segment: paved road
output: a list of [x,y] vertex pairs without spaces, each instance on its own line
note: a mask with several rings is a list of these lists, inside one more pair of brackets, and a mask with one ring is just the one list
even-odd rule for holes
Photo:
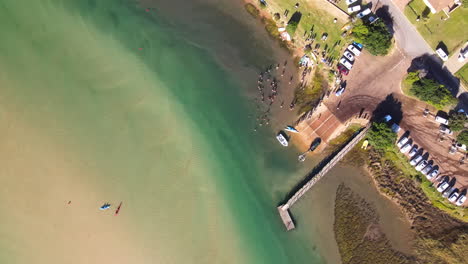
[[420,56],[424,54],[434,54],[434,51],[432,49],[422,37],[416,29],[396,5],[390,0],[371,0],[373,6],[372,10],[374,11],[382,6],[388,6],[388,11],[391,16],[393,20],[393,29],[395,32],[395,38],[399,48],[406,56],[414,58]]

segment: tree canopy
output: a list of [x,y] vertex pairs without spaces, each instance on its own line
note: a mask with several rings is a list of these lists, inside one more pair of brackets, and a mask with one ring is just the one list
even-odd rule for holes
[[444,86],[431,79],[426,78],[422,78],[417,81],[413,82],[411,89],[410,87],[410,92],[415,95],[419,99],[427,102],[436,107],[440,109],[446,107],[444,106],[450,105],[456,102],[456,98],[454,98],[448,89]]
[[374,122],[369,130],[367,134],[369,143],[376,149],[380,150],[384,150],[389,148],[394,145],[397,138],[397,136],[386,123],[378,122]]
[[465,113],[454,113],[449,116],[449,126],[452,131],[459,131],[463,129],[468,120]]
[[391,45],[392,36],[391,34],[382,20],[378,20],[372,24],[364,24],[358,25],[353,28],[353,35],[356,41],[362,43],[368,49],[371,54],[376,55],[386,55],[388,52]]
[[461,132],[457,137],[457,141],[462,144],[468,145],[468,130],[465,130]]

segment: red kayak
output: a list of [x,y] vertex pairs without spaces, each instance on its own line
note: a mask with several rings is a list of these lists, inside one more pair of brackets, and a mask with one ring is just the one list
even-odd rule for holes
[[122,205],[122,201],[117,208],[115,212],[115,215],[119,215],[118,214]]

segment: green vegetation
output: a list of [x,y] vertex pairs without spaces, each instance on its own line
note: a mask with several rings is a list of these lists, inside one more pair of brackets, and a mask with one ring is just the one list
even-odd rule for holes
[[466,130],[462,131],[457,137],[457,140],[459,143],[464,144],[468,146],[468,130]]
[[374,55],[384,55],[388,54],[390,47],[392,43],[392,36],[391,34],[382,20],[378,20],[378,21],[372,24],[361,24],[354,27],[352,33],[356,41],[364,44],[364,45],[369,52]]
[[385,150],[394,147],[397,137],[396,133],[393,132],[389,126],[385,123],[374,122],[369,130],[367,135],[369,143],[371,146],[378,150]]
[[276,25],[275,21],[271,20],[273,19],[267,19],[269,18],[262,17],[262,22],[264,23],[265,27],[266,30],[271,37],[275,38],[279,38],[280,34]]
[[447,234],[444,240],[427,238],[420,238],[416,245],[416,249],[418,256],[422,263],[435,263],[433,264],[445,263],[449,264],[456,263],[465,263],[468,258],[468,251],[467,247],[468,243],[468,234],[455,230]]
[[[342,47],[348,42],[347,38],[341,37],[342,31],[341,29],[348,20],[338,18],[338,23],[333,23],[334,17],[329,13],[322,0],[299,1],[300,5],[299,9],[294,9],[290,0],[275,0],[273,1],[268,1],[268,6],[266,7],[266,11],[274,16],[275,12],[281,14],[280,19],[276,21],[276,32],[278,27],[285,27],[295,11],[301,12],[302,16],[293,34],[288,30],[293,40],[290,44],[296,49],[303,49],[305,45],[309,43],[305,39],[310,38],[315,39],[313,46],[314,49],[316,44],[319,44],[318,52],[326,51],[326,57],[328,57],[335,61],[340,58]],[[326,41],[319,41],[323,33],[327,33],[328,37]],[[291,12],[285,17],[283,13],[287,9]]]
[[464,127],[468,120],[465,113],[461,113],[455,112],[456,113],[452,113],[449,117],[449,126],[452,131],[460,131],[465,128]]
[[413,74],[409,75],[405,80],[406,84],[412,83],[409,91],[409,95],[415,96],[419,99],[428,103],[439,109],[442,109],[455,103],[456,103],[457,99],[453,97],[449,90],[444,86],[431,79],[427,78],[420,78]]
[[337,190],[335,204],[335,218],[334,227],[336,240],[338,245],[343,264],[391,264],[414,263],[411,258],[406,256],[392,248],[390,242],[380,228],[378,221],[378,217],[374,209],[362,198],[356,194],[350,189],[341,184]]
[[468,87],[468,64],[465,64],[462,68],[455,73],[455,76],[459,78],[464,85]]
[[328,88],[327,83],[323,76],[318,69],[316,69],[314,75],[312,83],[303,88],[297,87],[295,91],[295,95],[296,103],[299,107],[298,113],[301,114],[310,110],[313,108],[323,94]]
[[[422,0],[413,0],[405,8],[404,12],[407,17],[415,26],[420,33],[433,49],[436,49],[440,42],[443,42],[448,48],[449,55],[462,45],[466,40],[466,34],[463,34],[463,29],[468,28],[468,8],[463,8],[461,7],[450,13],[450,18],[446,19],[446,15],[442,11],[436,14],[433,14],[427,11],[427,7]],[[420,20],[416,21],[419,15]]]
[[350,124],[341,134],[329,141],[327,146],[322,152],[327,154],[331,154],[333,152],[338,150],[339,149],[351,139],[357,131],[358,131],[363,127],[359,124]]
[[292,21],[287,25],[286,29],[288,33],[292,36],[296,31],[298,26],[298,22],[296,21]]
[[260,12],[253,4],[249,3],[245,4],[244,6],[248,13],[249,13],[255,18],[257,18],[259,16]]

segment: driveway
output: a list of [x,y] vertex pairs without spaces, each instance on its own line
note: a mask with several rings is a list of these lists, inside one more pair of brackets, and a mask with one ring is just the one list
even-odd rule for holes
[[[465,65],[468,60],[465,59],[463,62],[458,61],[458,57],[460,54],[461,49],[457,49],[456,53],[451,56],[445,64],[445,65],[450,72],[455,73],[461,68]],[[467,42],[464,47],[466,47],[466,44],[468,44]]]

